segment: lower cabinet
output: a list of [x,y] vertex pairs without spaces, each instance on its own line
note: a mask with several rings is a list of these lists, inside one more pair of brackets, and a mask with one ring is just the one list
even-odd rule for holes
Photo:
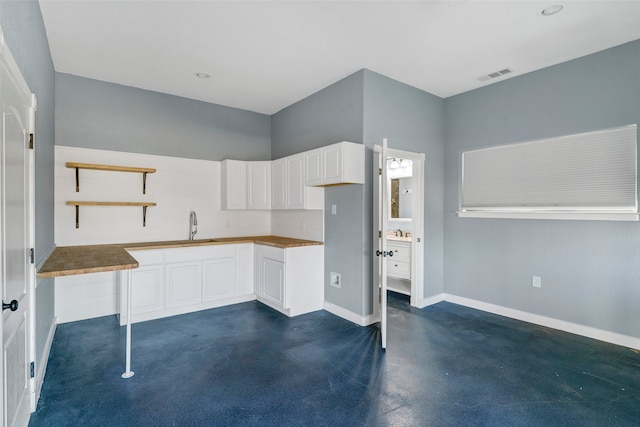
[[118,272],[119,287],[120,324],[125,324],[127,320],[127,274],[131,273],[132,293],[131,310],[133,323],[253,300],[255,296],[253,287],[254,273],[253,243],[162,249],[139,251],[132,251],[132,255],[139,261],[139,269]]
[[288,316],[294,316],[322,309],[324,301],[324,246],[320,245],[297,247],[285,249],[249,243],[149,250],[131,252],[141,265],[136,269],[118,272],[119,290],[120,324],[125,324],[127,320],[127,275],[131,273],[132,295],[132,323],[222,306],[256,299]]
[[[166,282],[166,308],[192,305],[202,303],[202,281],[201,277],[202,263],[201,261],[166,264],[165,268]],[[134,283],[134,292],[135,290],[135,281]]]
[[288,316],[294,316],[322,309],[324,300],[324,246],[306,246],[283,249],[264,245],[255,245],[255,268],[256,272],[255,285],[256,296],[259,301],[279,311]]

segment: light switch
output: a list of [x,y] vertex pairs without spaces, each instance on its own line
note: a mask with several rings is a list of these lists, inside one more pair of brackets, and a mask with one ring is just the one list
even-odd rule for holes
[[331,211],[332,215],[336,215],[337,211],[337,205],[333,204],[335,205],[332,205]]

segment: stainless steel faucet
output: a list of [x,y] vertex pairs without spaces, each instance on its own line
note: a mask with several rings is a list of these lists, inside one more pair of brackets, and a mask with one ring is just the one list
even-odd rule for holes
[[195,211],[191,211],[190,213],[189,226],[189,240],[194,240],[194,237],[197,232],[197,216]]

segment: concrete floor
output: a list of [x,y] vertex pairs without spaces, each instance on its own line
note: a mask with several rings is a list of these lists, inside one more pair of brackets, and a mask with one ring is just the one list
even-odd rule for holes
[[390,296],[388,351],[380,351],[378,327],[360,327],[323,311],[290,319],[256,302],[251,302],[133,325],[133,378],[124,379],[124,330],[113,316],[59,325],[54,340],[42,394],[29,426],[465,426],[623,426],[640,425],[640,352],[443,302],[421,310],[409,307],[407,298],[397,294]]

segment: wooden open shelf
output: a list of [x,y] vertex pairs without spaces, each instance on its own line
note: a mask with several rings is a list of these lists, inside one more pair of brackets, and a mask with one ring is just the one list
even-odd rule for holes
[[143,194],[146,194],[146,178],[148,173],[156,173],[156,168],[148,168],[124,166],[109,165],[84,163],[70,162],[66,162],[66,168],[75,168],[76,172],[76,192],[79,192],[79,169],[98,170],[107,171],[124,172],[141,173],[143,176]]
[[146,215],[147,207],[152,206],[157,206],[157,203],[153,202],[115,202],[93,201],[67,201],[66,204],[71,206],[75,206],[76,210],[76,228],[79,228],[79,207],[82,206],[134,206],[143,208],[143,227],[147,226],[146,225]]

